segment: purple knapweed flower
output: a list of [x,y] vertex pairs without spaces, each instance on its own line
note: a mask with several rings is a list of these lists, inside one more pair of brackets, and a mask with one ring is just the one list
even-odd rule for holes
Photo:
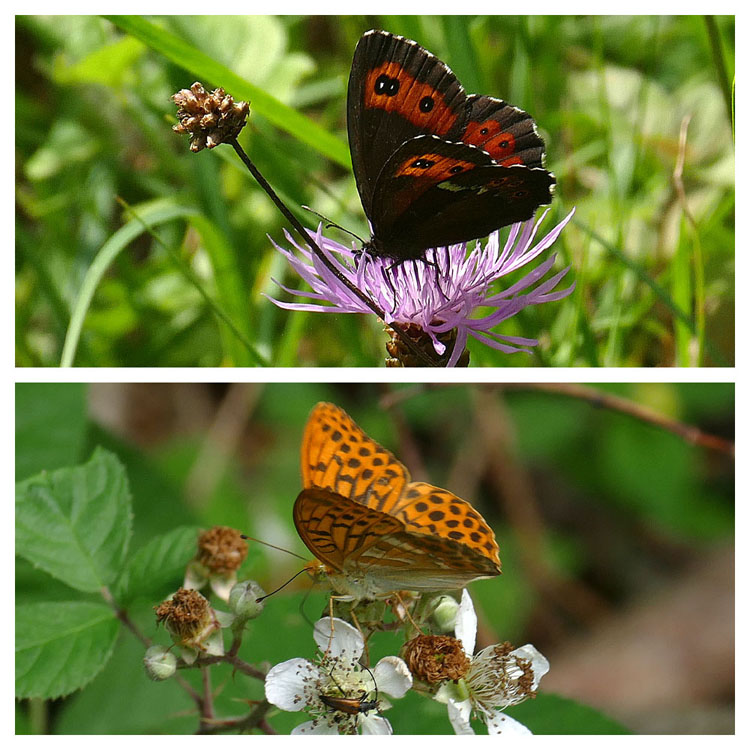
[[[312,238],[345,277],[377,303],[383,311],[385,324],[395,321],[410,330],[419,329],[428,336],[434,350],[441,357],[446,351],[446,340],[450,337],[455,341],[446,366],[455,367],[463,353],[469,335],[504,353],[527,351],[539,342],[534,339],[502,335],[491,330],[527,306],[559,300],[571,294],[576,283],[563,290],[553,291],[569,270],[569,266],[545,280],[556,259],[555,253],[510,287],[497,291],[493,283],[534,260],[554,243],[575,212],[575,208],[537,244],[533,243],[538,228],[550,209],[538,219],[512,225],[506,243],[501,247],[499,231],[492,232],[484,246],[478,241],[467,256],[467,243],[427,250],[424,260],[411,260],[395,265],[392,258],[372,257],[325,237],[320,224]],[[286,231],[285,236],[302,257],[274,243],[300,277],[312,288],[311,292],[291,289],[274,280],[281,289],[314,302],[284,302],[268,297],[279,307],[292,310],[337,313],[366,313],[371,312],[309,249],[298,244]],[[474,317],[478,310],[493,310],[482,317]]]

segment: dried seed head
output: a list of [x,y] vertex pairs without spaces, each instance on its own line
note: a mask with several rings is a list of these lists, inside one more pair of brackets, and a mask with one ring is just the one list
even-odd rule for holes
[[199,535],[197,560],[211,573],[225,575],[235,572],[241,565],[248,553],[247,543],[243,540],[239,531],[226,526],[216,526]]
[[180,122],[172,128],[177,133],[190,133],[190,151],[197,152],[205,148],[212,148],[222,143],[235,139],[244,126],[249,112],[249,102],[235,102],[232,96],[225,93],[224,88],[218,88],[208,93],[198,81],[188,89],[182,89],[171,97],[178,107],[177,116]]
[[158,623],[163,622],[175,641],[183,645],[192,645],[200,641],[218,627],[208,601],[197,591],[181,588],[170,598],[164,601],[155,608]]
[[470,665],[470,661],[464,651],[461,643],[458,639],[448,636],[420,635],[405,644],[402,655],[411,673],[417,678],[427,683],[434,684],[447,680],[458,680],[466,674]]

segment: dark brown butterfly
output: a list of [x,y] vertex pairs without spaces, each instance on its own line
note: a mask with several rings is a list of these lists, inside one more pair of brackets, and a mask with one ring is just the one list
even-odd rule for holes
[[458,243],[485,236],[500,227],[531,218],[538,207],[551,202],[555,177],[543,167],[544,145],[529,114],[490,96],[468,95],[448,66],[415,42],[378,29],[365,33],[356,46],[348,87],[347,118],[349,142],[358,190],[373,234],[364,248],[371,254],[400,260],[422,258],[428,248]]

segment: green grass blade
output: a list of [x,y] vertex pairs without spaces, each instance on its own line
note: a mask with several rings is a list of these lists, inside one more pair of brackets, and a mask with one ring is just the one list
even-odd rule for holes
[[347,144],[299,112],[279,101],[265,91],[246,80],[184,40],[138,16],[103,16],[123,31],[132,35],[179,66],[194,74],[207,86],[209,81],[214,85],[224,87],[235,99],[250,100],[252,111],[345,168],[350,169],[351,163]]

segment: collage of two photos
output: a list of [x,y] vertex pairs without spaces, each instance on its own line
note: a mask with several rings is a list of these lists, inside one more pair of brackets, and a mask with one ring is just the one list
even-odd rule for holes
[[15,734],[209,734],[734,735],[735,589],[734,16],[26,16],[16,15]]

